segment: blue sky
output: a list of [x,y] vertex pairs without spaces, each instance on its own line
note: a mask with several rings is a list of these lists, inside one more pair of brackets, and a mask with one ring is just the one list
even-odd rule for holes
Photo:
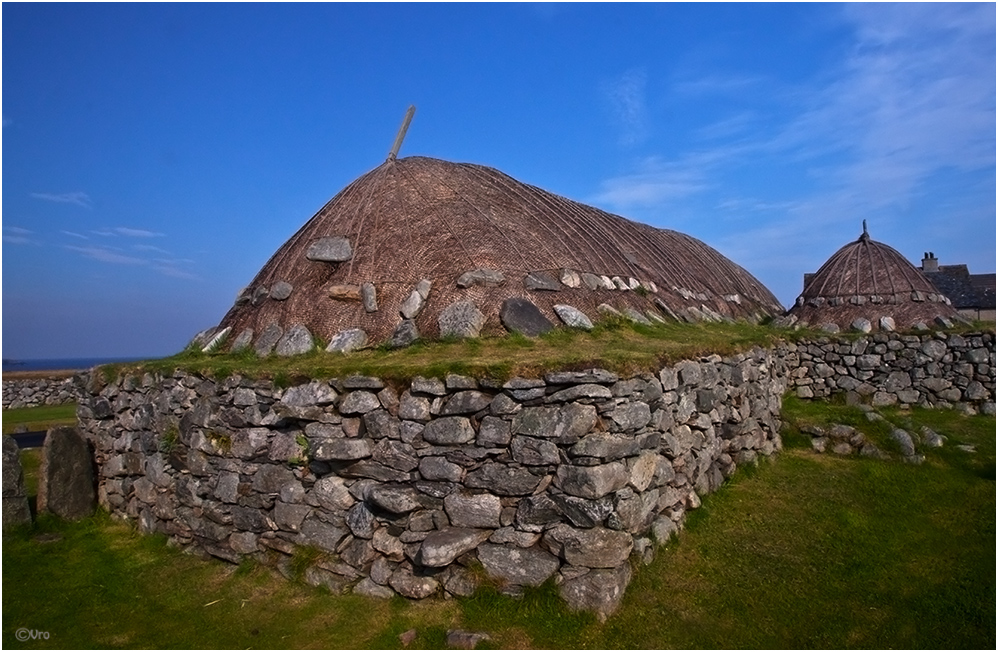
[[888,243],[918,265],[923,252],[933,250],[942,263],[968,263],[972,272],[995,272],[996,14],[995,4],[249,4],[2,4],[2,187],[3,357],[165,356],[179,351],[196,331],[216,324],[270,255],[335,193],[385,159],[407,106],[418,108],[401,153],[491,165],[522,181],[636,220],[696,236],[746,268],[789,306],[800,292],[803,272],[815,271],[836,249],[859,236],[865,218],[874,239]]

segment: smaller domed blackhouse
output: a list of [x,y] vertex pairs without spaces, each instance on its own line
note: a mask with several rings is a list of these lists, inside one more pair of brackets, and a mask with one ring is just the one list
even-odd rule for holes
[[947,326],[960,318],[947,297],[941,293],[901,254],[890,246],[871,240],[864,221],[862,234],[857,240],[842,247],[813,275],[805,275],[804,290],[787,316],[800,325],[820,327],[827,330],[848,329],[867,331],[878,328],[885,331],[902,330],[923,326]]

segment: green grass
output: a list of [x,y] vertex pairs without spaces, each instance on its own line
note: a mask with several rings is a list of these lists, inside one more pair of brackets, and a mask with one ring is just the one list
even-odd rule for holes
[[2,411],[2,426],[4,434],[12,434],[19,425],[26,426],[28,430],[33,431],[47,430],[52,427],[76,424],[76,403],[55,406],[42,406],[30,408],[7,409]]
[[[251,562],[237,566],[194,558],[168,546],[161,536],[139,536],[128,526],[102,515],[71,525],[50,518],[5,536],[3,548],[3,646],[10,648],[264,648],[397,648],[400,634],[414,628],[419,632],[412,648],[444,648],[447,629],[462,628],[487,632],[493,639],[479,647],[528,648],[902,648],[995,649],[995,418],[963,416],[953,411],[883,411],[892,423],[929,426],[950,439],[942,449],[927,451],[924,465],[815,454],[804,446],[788,446],[776,459],[742,469],[689,518],[687,529],[648,566],[638,567],[619,612],[601,624],[592,615],[569,612],[550,583],[515,599],[486,588],[470,599],[412,602],[399,598],[387,601],[336,595],[286,580]],[[785,439],[803,422],[827,424],[856,416],[846,406],[787,399]],[[50,633],[50,640],[19,643],[13,635],[19,626]],[[956,443],[976,446],[975,454],[956,449]],[[55,534],[59,540],[41,542],[38,534]]]
[[558,328],[538,338],[528,338],[518,334],[465,340],[419,341],[407,348],[396,350],[380,347],[354,352],[348,355],[326,353],[321,351],[289,358],[270,357],[260,359],[250,350],[238,354],[204,353],[189,350],[172,357],[135,364],[107,366],[107,374],[153,371],[168,373],[180,369],[220,378],[235,372],[252,377],[267,377],[287,383],[314,377],[344,377],[352,374],[373,375],[386,380],[408,380],[417,375],[441,378],[450,373],[505,380],[514,375],[533,376],[555,369],[579,369],[596,366],[624,373],[656,369],[669,362],[715,353],[725,355],[757,346],[770,346],[782,337],[795,336],[766,326],[745,323],[640,325],[619,321],[600,323],[592,332]]

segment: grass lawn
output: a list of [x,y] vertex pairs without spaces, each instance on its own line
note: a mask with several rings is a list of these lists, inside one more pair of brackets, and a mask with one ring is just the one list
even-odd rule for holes
[[[797,428],[807,423],[847,422],[865,430],[868,424],[849,406],[786,400],[785,450],[773,460],[743,469],[691,515],[686,530],[648,566],[638,567],[620,611],[603,624],[590,615],[569,612],[549,585],[514,600],[485,589],[470,599],[412,602],[399,598],[387,601],[336,595],[283,579],[263,566],[202,560],[170,547],[162,537],[142,535],[103,514],[72,525],[44,516],[33,526],[3,536],[3,647],[8,648],[397,648],[401,632],[417,629],[412,648],[443,648],[448,629],[459,628],[488,632],[492,639],[479,647],[528,648],[981,648],[995,648],[995,418],[963,416],[951,411],[881,411],[891,422],[913,428],[925,424],[949,438],[944,448],[928,451],[923,465],[813,454]],[[49,633],[48,638],[18,642],[17,629]],[[974,446],[974,453],[959,449],[958,444]]]
[[42,406],[31,408],[6,409],[2,411],[2,428],[3,434],[13,434],[16,428],[21,425],[26,426],[28,431],[40,431],[47,430],[52,427],[76,424],[76,403],[54,406]]
[[274,356],[259,359],[251,349],[238,354],[206,353],[190,350],[168,358],[140,363],[105,366],[105,373],[151,371],[169,373],[178,368],[220,378],[236,372],[246,376],[273,378],[278,384],[289,385],[298,380],[317,377],[344,377],[352,374],[371,375],[387,380],[407,380],[417,375],[442,378],[449,372],[503,380],[515,375],[536,377],[552,369],[564,370],[601,367],[624,373],[657,369],[666,363],[709,354],[725,355],[759,346],[768,346],[783,338],[804,335],[743,322],[702,324],[669,323],[646,326],[619,319],[606,319],[589,332],[559,327],[535,339],[512,333],[505,336],[418,342],[404,349],[392,350],[384,346],[354,352],[348,355],[324,352],[321,341],[318,350],[310,354],[285,358]]

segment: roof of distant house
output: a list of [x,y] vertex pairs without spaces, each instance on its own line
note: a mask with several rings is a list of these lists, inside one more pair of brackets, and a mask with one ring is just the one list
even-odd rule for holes
[[936,271],[926,270],[927,265],[923,259],[922,273],[937,289],[950,299],[954,307],[958,309],[987,309],[994,310],[996,306],[996,274],[970,274],[966,264],[938,265]]

